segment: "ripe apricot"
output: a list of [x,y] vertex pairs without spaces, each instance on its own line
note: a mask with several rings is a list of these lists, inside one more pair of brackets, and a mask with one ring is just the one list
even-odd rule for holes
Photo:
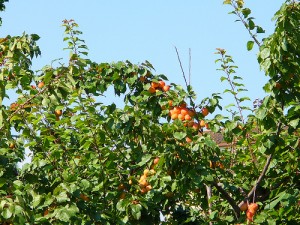
[[141,193],[144,194],[146,194],[148,192],[146,188],[145,187],[141,189]]
[[80,194],[80,198],[85,201],[89,201],[89,197],[88,196],[84,194]]
[[159,87],[159,83],[155,82],[151,82],[151,87],[153,87],[155,89]]
[[187,114],[188,115],[185,115],[184,119],[188,121],[192,120],[192,117],[191,116]]
[[277,89],[281,89],[282,85],[278,82],[276,82],[275,87]]
[[39,82],[38,85],[39,90],[40,89],[44,87],[45,83],[44,85],[44,82]]
[[194,122],[192,126],[193,129],[198,130],[199,130],[199,124],[195,122]]
[[177,113],[173,113],[172,115],[171,113],[171,119],[174,120],[178,119],[178,114]]
[[158,87],[162,89],[163,89],[164,85],[165,87],[165,82],[161,80],[157,83],[159,84]]
[[61,116],[62,114],[62,110],[55,110],[54,113],[57,117]]
[[206,121],[202,120],[200,122],[200,127],[205,127],[205,122]]
[[185,117],[183,116],[185,115],[179,114],[178,115],[178,119],[183,121]]
[[163,86],[162,90],[165,92],[166,92],[170,90],[170,86],[168,85],[164,85],[166,86]]
[[13,149],[14,147],[15,149],[15,144],[13,143],[9,143],[9,148]]
[[187,104],[184,102],[183,102],[178,106],[181,108],[186,108]]
[[44,212],[44,216],[48,215],[49,214],[49,210],[47,208]]
[[195,113],[194,109],[190,110],[189,109],[188,114],[192,117],[194,117],[196,115],[196,111]]
[[142,82],[145,82],[146,78],[145,76],[142,76],[138,79]]
[[250,205],[249,203],[248,210],[254,214],[256,213],[254,212],[256,212],[258,208],[258,204],[256,203],[251,203]]
[[155,88],[151,86],[148,90],[151,94],[155,93],[156,91],[156,89]]
[[192,139],[188,137],[186,137],[186,142],[188,143],[192,142]]
[[209,164],[210,164],[210,168],[214,169],[216,167],[216,163],[212,161],[210,161]]
[[205,125],[206,130],[207,129],[209,129],[209,124],[207,122]]
[[247,220],[248,220],[252,222],[253,221],[254,213],[250,212],[252,211],[247,210],[246,214],[247,216]]
[[204,117],[208,115],[209,114],[209,110],[205,107],[204,108],[203,107],[201,111],[202,113],[202,114]]
[[243,211],[247,211],[248,207],[248,206],[247,202],[245,202],[240,206],[240,210]]
[[156,157],[153,162],[154,165],[157,165],[159,161],[160,158],[158,157]]
[[188,109],[186,108],[182,108],[180,113],[185,116],[186,115],[188,115]]
[[181,108],[179,107],[174,107],[173,110],[174,113],[180,114],[181,112]]
[[140,182],[139,180],[139,186],[142,188],[147,186],[148,184],[149,183],[145,180],[141,180]]
[[147,177],[149,173],[149,169],[145,169],[143,173],[145,177],[146,176]]
[[152,186],[151,185],[147,185],[146,188],[147,192],[148,191],[152,190]]
[[140,177],[139,182],[143,181],[147,179],[147,175],[146,177],[144,174]]
[[169,100],[168,103],[171,108],[173,105],[173,101],[171,100]]

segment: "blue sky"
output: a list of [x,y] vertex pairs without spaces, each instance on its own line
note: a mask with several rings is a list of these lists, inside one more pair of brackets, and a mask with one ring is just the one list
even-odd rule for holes
[[[3,25],[0,29],[1,36],[9,35],[19,35],[23,33],[37,33],[41,38],[39,42],[42,52],[42,56],[34,61],[33,69],[38,69],[55,59],[68,56],[68,51],[61,51],[66,45],[63,41],[63,29],[60,22],[64,19],[74,19],[79,25],[89,50],[89,56],[93,61],[102,62],[109,62],[123,60],[129,60],[136,64],[147,60],[153,64],[157,73],[168,75],[170,82],[184,84],[174,46],[178,48],[186,73],[188,69],[188,48],[192,49],[192,77],[191,81],[198,96],[198,101],[214,92],[221,92],[228,87],[226,83],[220,83],[221,72],[215,70],[219,67],[214,62],[217,57],[214,53],[216,48],[224,48],[232,56],[239,67],[238,74],[243,77],[251,99],[262,98],[264,94],[262,87],[267,79],[260,70],[256,60],[257,48],[250,52],[246,51],[246,42],[251,39],[241,23],[234,22],[237,18],[233,15],[227,15],[231,8],[222,4],[222,0],[201,1],[197,0],[184,1],[174,0],[160,0],[144,1],[132,0],[128,1],[116,0],[105,1],[99,0],[78,1],[74,0],[60,0],[44,1],[38,0],[10,1],[7,5],[6,11],[1,14]],[[279,8],[283,1],[272,0],[256,1],[245,0],[246,6],[252,9],[252,16],[256,18],[255,22],[266,30],[266,36],[272,33],[275,24],[270,20]],[[224,94],[224,104],[229,104],[233,100]]]

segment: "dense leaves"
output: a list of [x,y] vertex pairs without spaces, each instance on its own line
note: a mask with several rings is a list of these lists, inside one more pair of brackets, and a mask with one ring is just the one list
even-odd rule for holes
[[[32,58],[41,54],[37,43],[39,35],[8,36],[0,39],[1,56],[0,87],[1,91],[0,128],[0,221],[4,224],[197,224],[228,224],[253,222],[259,224],[300,224],[299,209],[300,188],[299,169],[299,59],[298,53],[299,2],[288,0],[276,14],[276,28],[274,33],[260,44],[256,36],[263,31],[250,16],[251,10],[244,7],[244,1],[224,1],[232,7],[249,32],[252,39],[246,46],[250,51],[256,42],[259,48],[258,62],[270,80],[264,87],[267,92],[265,98],[256,101],[255,107],[249,108],[245,103],[250,100],[245,94],[246,90],[233,59],[224,49],[217,49],[217,61],[223,74],[220,81],[228,81],[228,88],[224,92],[232,95],[234,103],[225,107],[231,116],[226,116],[219,102],[221,98],[218,93],[198,101],[191,85],[184,88],[169,81],[165,75],[155,73],[154,67],[147,61],[141,64],[134,64],[130,62],[98,63],[88,58],[88,48],[80,37],[78,26],[73,20],[64,20],[66,49],[71,53],[67,64],[55,63],[46,66],[35,72],[31,70]],[[25,150],[30,150],[32,159],[20,169],[16,164],[25,159]]]

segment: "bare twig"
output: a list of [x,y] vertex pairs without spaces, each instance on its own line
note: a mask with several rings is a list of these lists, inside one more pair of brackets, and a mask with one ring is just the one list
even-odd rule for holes
[[192,58],[191,53],[191,48],[189,48],[189,78],[188,83],[190,86],[191,78],[191,62]]
[[180,66],[182,73],[186,86],[188,86],[187,80],[186,79],[186,75],[185,75],[181,60],[179,54],[178,50],[176,46],[174,46],[175,50],[176,50],[177,56]]

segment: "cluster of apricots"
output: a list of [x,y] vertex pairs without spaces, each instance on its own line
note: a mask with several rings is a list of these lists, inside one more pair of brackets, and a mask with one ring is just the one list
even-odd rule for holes
[[208,162],[210,163],[210,168],[214,169],[218,167],[221,169],[224,169],[224,166],[222,162],[216,161],[217,162],[213,161]]
[[156,91],[161,91],[166,92],[170,90],[170,85],[166,85],[164,81],[162,80],[161,80],[157,82],[151,82],[151,85],[149,89],[147,90],[152,94],[158,92]]
[[[208,124],[203,120],[201,120],[198,122],[196,122],[194,121],[196,114],[195,110],[187,107],[186,103],[184,102],[178,106],[172,107],[173,103],[171,99],[169,102],[170,109],[169,114],[172,120],[178,120],[176,119],[183,121],[185,126],[194,128],[196,130],[200,130],[198,129],[204,127],[208,128]],[[208,109],[205,106],[201,111],[203,117],[207,116],[209,113]]]
[[156,173],[154,169],[157,164],[158,164],[159,160],[159,159],[157,156],[153,161],[150,171],[149,169],[145,169],[143,172],[143,175],[140,176],[139,183],[140,191],[142,194],[146,194],[148,191],[152,190],[152,187],[149,183],[147,178],[150,176],[154,175]]
[[[156,172],[154,169],[157,164],[158,164],[159,160],[159,159],[157,156],[153,161],[153,162],[150,169],[148,169],[148,168],[144,170],[138,181],[139,189],[140,187],[140,189],[136,191],[142,193],[140,194],[145,194],[151,190],[152,190],[152,187],[148,180],[148,178],[156,173]],[[126,197],[127,191],[125,184],[121,183],[118,187],[118,191],[120,191],[119,199],[123,199]],[[133,183],[133,181],[131,178],[128,183],[130,185],[134,184]],[[135,201],[131,202],[134,204],[137,204],[135,199]]]
[[253,222],[253,218],[258,208],[258,204],[256,203],[252,203],[248,205],[248,208],[246,213],[247,217],[247,220],[251,222]]

